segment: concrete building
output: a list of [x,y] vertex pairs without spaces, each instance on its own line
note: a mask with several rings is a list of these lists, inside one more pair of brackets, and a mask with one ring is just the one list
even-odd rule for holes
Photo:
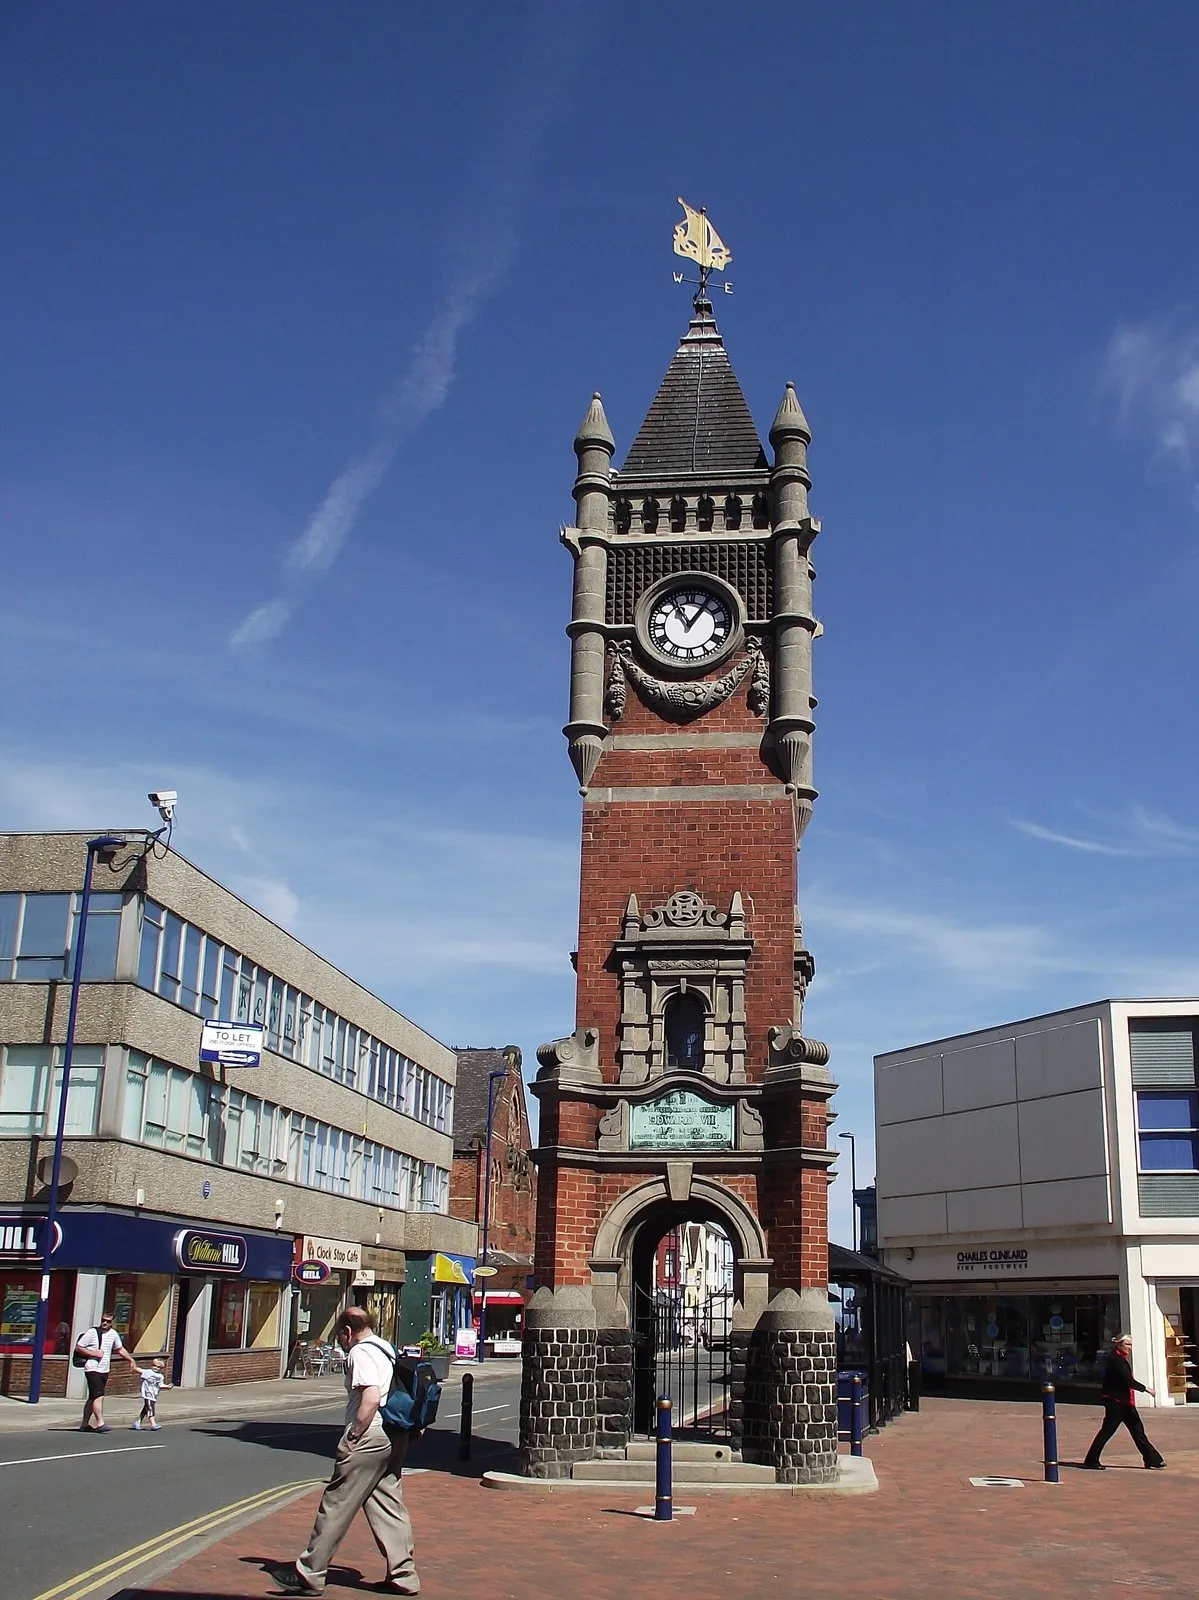
[[[197,1386],[281,1375],[298,1345],[327,1341],[339,1308],[352,1301],[370,1306],[385,1334],[412,1340],[431,1326],[436,1262],[446,1260],[470,1284],[476,1230],[448,1215],[455,1055],[436,1040],[174,852],[139,838],[96,864],[68,1107],[61,1235],[53,1259],[44,1392],[82,1392],[82,1376],[69,1363],[75,1339],[107,1307],[138,1357],[162,1356],[175,1383]],[[88,835],[79,834],[0,835],[0,1389],[26,1391],[39,1277],[37,1218],[44,1215],[68,1008],[70,960]],[[197,1058],[204,1019],[260,1022],[266,1030],[258,1067],[205,1066]]]
[[910,1343],[920,1352],[926,1380],[976,1388],[987,1382],[1095,1385],[1104,1346],[1122,1328],[1135,1338],[1137,1374],[1156,1389],[1158,1406],[1199,1400],[1194,1359],[1199,1313],[1199,1085],[1196,1078],[1199,1000],[1106,1001],[880,1055],[875,1060],[878,1226],[883,1259],[913,1283]]

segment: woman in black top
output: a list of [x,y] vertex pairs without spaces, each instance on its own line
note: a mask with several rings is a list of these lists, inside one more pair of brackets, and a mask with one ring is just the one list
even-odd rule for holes
[[1099,1458],[1104,1447],[1122,1424],[1126,1426],[1141,1455],[1146,1468],[1159,1469],[1167,1464],[1148,1439],[1133,1397],[1134,1390],[1154,1395],[1154,1390],[1134,1379],[1130,1363],[1132,1341],[1130,1336],[1122,1335],[1113,1344],[1111,1353],[1107,1360],[1102,1383],[1102,1393],[1105,1410],[1104,1420],[1089,1448],[1083,1466],[1092,1470],[1105,1470]]

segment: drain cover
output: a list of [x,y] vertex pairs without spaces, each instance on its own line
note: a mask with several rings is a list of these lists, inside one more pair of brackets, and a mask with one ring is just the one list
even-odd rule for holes
[[972,1486],[987,1488],[1021,1488],[1025,1486],[1024,1481],[1016,1478],[993,1476],[983,1476],[979,1477],[972,1477],[968,1480]]

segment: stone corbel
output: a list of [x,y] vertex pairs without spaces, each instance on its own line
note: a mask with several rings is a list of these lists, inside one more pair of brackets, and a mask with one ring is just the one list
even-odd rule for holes
[[822,1041],[805,1038],[791,1023],[772,1026],[768,1031],[771,1061],[771,1067],[783,1067],[799,1065],[827,1066],[830,1058],[830,1047]]
[[599,1029],[584,1027],[578,1029],[571,1035],[539,1046],[536,1053],[539,1064],[538,1078],[556,1075],[564,1083],[587,1084],[601,1083],[602,1079],[598,1059]]
[[622,1152],[627,1149],[627,1102],[619,1101],[600,1118],[597,1135],[597,1147],[600,1152]]
[[760,1151],[764,1149],[764,1133],[762,1113],[748,1101],[742,1100],[738,1107],[738,1149],[745,1151]]

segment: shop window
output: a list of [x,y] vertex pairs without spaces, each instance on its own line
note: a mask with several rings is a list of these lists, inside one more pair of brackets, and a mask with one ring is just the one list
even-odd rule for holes
[[1137,1110],[1139,1164],[1141,1172],[1199,1172],[1199,1093],[1183,1091],[1137,1091]]
[[1118,1330],[1119,1297],[1115,1295],[1061,1295],[1036,1296],[960,1297],[922,1300],[920,1311],[921,1359],[924,1373],[962,1379],[988,1379],[1064,1383],[1098,1383],[1105,1351]]
[[279,1326],[280,1291],[274,1284],[250,1284],[247,1291],[247,1311],[245,1321],[247,1347],[257,1349],[276,1348],[280,1345]]
[[214,1350],[273,1349],[279,1347],[279,1315],[280,1293],[278,1285],[267,1283],[248,1283],[240,1281],[214,1285],[210,1326],[209,1348]]
[[239,1282],[216,1284],[213,1290],[209,1345],[211,1349],[238,1349],[243,1347],[243,1335],[245,1324],[246,1284]]
[[[40,1273],[0,1271],[0,1354],[30,1353],[33,1348],[40,1288]],[[76,1277],[75,1272],[55,1271],[51,1276],[46,1339],[43,1354],[65,1356],[70,1353]]]
[[168,1338],[173,1277],[160,1274],[138,1274],[119,1277],[110,1277],[106,1283],[104,1309],[112,1313],[115,1327],[132,1355],[153,1356],[166,1352]]
[[[0,1074],[0,1134],[26,1135],[52,1131],[56,1127],[63,1075],[61,1047],[8,1045],[4,1052],[3,1070]],[[96,1131],[103,1074],[103,1046],[76,1046],[73,1052],[70,1090],[67,1103],[66,1132],[70,1135],[92,1135]],[[51,1061],[53,1060],[53,1082],[51,1086]]]

